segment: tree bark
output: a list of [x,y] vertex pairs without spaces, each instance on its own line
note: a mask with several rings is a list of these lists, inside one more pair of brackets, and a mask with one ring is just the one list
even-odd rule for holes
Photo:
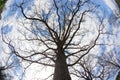
[[68,68],[66,60],[66,55],[65,57],[64,51],[63,51],[59,49],[58,51],[57,58],[55,63],[55,67],[54,76],[53,80],[71,80],[71,79]]

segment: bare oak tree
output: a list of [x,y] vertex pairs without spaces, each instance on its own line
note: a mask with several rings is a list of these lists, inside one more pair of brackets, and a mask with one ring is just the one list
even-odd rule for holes
[[[71,80],[70,74],[72,73],[68,70],[72,67],[77,65],[78,64],[83,67],[83,71],[88,69],[82,64],[80,64],[83,57],[84,57],[90,53],[94,48],[100,44],[99,40],[101,35],[107,34],[108,33],[104,31],[105,26],[104,25],[104,21],[103,17],[99,18],[98,22],[95,17],[95,26],[91,25],[92,26],[83,24],[87,21],[88,16],[89,18],[91,14],[94,14],[94,9],[95,11],[96,7],[90,0],[50,0],[51,2],[50,7],[47,7],[43,9],[38,9],[42,6],[38,5],[32,8],[29,8],[33,10],[27,11],[26,12],[25,7],[29,7],[30,6],[26,6],[26,2],[23,2],[19,4],[16,4],[17,6],[21,11],[22,15],[24,18],[20,20],[24,21],[18,24],[23,27],[21,28],[23,29],[19,28],[20,35],[21,34],[19,38],[18,36],[19,43],[14,42],[17,40],[4,39],[4,40],[10,47],[12,52],[22,60],[27,62],[41,64],[41,65],[55,67],[54,73],[53,76],[53,80]],[[94,21],[95,16],[91,16],[92,20]],[[90,29],[93,29],[93,35],[92,32]],[[3,36],[5,39],[6,37]],[[20,46],[18,45],[23,44]]]

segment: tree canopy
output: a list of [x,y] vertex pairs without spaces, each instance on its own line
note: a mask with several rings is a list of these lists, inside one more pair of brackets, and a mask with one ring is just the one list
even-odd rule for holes
[[[20,13],[17,13],[13,16],[17,19],[15,19],[16,23],[9,25],[14,27],[14,33],[13,34],[9,33],[9,36],[6,32],[6,27],[8,28],[10,26],[4,23],[6,26],[2,26],[1,30],[2,36],[2,41],[7,44],[9,49],[8,53],[15,55],[20,63],[23,67],[24,69],[24,73],[26,72],[27,68],[34,64],[39,64],[44,67],[49,67],[55,70],[53,71],[55,72],[51,72],[51,74],[47,79],[60,80],[83,79],[87,80],[91,80],[96,79],[105,80],[109,79],[111,74],[110,71],[117,71],[115,70],[117,69],[113,70],[113,66],[107,64],[113,64],[108,60],[112,60],[114,56],[104,57],[103,57],[106,53],[109,54],[115,48],[116,44],[116,35],[114,34],[116,30],[109,23],[107,19],[106,15],[99,10],[99,6],[90,0],[47,0],[42,6],[42,1],[36,0],[35,1],[34,3],[28,0],[26,1],[24,0],[19,3],[15,3],[16,9],[20,11]],[[29,2],[32,5],[28,5]]]

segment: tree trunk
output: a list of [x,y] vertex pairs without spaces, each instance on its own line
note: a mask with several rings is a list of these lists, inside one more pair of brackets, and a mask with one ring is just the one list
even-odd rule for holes
[[71,80],[70,73],[69,75],[68,67],[66,62],[66,58],[64,52],[60,51],[60,53],[58,50],[57,58],[55,64],[55,69],[54,76],[53,80]]

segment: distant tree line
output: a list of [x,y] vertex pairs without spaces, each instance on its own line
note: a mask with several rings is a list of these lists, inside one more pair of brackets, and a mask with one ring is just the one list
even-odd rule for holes
[[120,8],[120,0],[115,0],[119,8]]
[[[4,7],[7,0],[0,0],[0,14],[1,14]],[[1,15],[0,17],[1,19]]]

